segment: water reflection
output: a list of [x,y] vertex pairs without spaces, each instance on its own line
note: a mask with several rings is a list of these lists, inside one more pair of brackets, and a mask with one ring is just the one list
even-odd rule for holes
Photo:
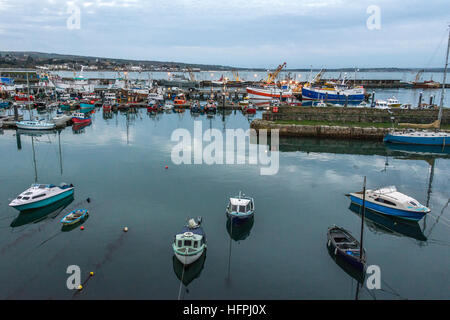
[[52,219],[57,217],[69,204],[73,202],[74,198],[72,195],[64,199],[58,201],[48,206],[38,209],[34,209],[25,211],[21,211],[17,217],[12,221],[10,226],[13,228],[33,223],[37,223],[44,220],[48,218]]
[[[400,236],[404,236],[412,238],[421,241],[427,241],[427,237],[424,235],[422,230],[418,222],[406,220],[380,214],[373,211],[369,209],[366,209],[365,216],[365,221],[370,230],[376,233],[381,233]],[[361,217],[360,206],[352,203],[349,208],[352,212]]]
[[203,269],[206,258],[206,251],[204,251],[201,257],[193,263],[189,265],[184,265],[177,259],[175,255],[173,255],[173,269],[175,274],[180,281],[180,288],[179,299],[181,294],[181,284],[184,285],[184,292],[189,293],[188,286],[191,282],[199,277]]
[[235,241],[240,241],[244,240],[249,237],[251,229],[252,229],[254,222],[254,215],[250,218],[245,220],[238,223],[236,218],[232,223],[231,218],[227,218],[226,227],[227,231],[230,236],[230,238],[234,240]]

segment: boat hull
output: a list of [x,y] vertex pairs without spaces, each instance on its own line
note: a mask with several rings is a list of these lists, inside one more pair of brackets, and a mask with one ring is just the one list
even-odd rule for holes
[[450,136],[413,136],[398,135],[392,134],[387,134],[382,141],[386,142],[402,144],[406,144],[427,145],[432,145],[445,146],[446,144],[450,144]]
[[250,212],[243,214],[229,213],[231,212],[226,211],[226,215],[231,219],[236,222],[247,220],[253,217],[254,215],[254,211],[250,211]]
[[259,100],[271,100],[275,98],[280,98],[281,95],[283,99],[291,98],[292,97],[292,93],[288,91],[283,91],[279,89],[272,89],[274,90],[267,89],[253,88],[247,87],[246,89],[248,96],[250,99]]
[[343,103],[348,102],[362,102],[365,97],[364,93],[352,94],[336,94],[328,92],[321,90],[312,89],[303,87],[302,90],[302,100],[323,100],[329,102],[339,102]]
[[189,265],[193,263],[199,259],[202,255],[204,251],[205,250],[202,250],[192,255],[182,255],[176,252],[174,252],[175,255],[178,260],[179,261],[183,264],[185,265]]
[[67,190],[60,193],[52,197],[48,198],[36,202],[15,206],[11,206],[14,208],[20,211],[22,211],[40,208],[50,205],[74,194],[74,188]]
[[55,128],[55,124],[42,126],[40,125],[35,125],[31,126],[26,124],[22,124],[18,122],[16,124],[17,128],[21,129],[32,130],[51,130]]
[[[400,218],[414,221],[418,221],[423,218],[426,212],[401,210],[402,209],[396,209],[384,206],[371,202],[366,199],[365,204],[366,208],[379,213]],[[350,195],[351,202],[359,206],[362,206],[362,199],[359,198],[352,195]]]

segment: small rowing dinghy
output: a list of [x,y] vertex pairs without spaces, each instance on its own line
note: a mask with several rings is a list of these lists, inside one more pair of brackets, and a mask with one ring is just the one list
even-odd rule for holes
[[69,214],[68,214],[62,218],[60,222],[64,225],[71,225],[79,222],[85,219],[85,218],[88,214],[88,210],[84,209],[79,209],[71,211]]
[[340,227],[336,226],[331,226],[333,227],[328,228],[327,239],[328,237],[327,246],[331,253],[333,253],[336,258],[341,258],[348,263],[359,270],[363,270],[365,263],[365,249],[361,258],[360,254],[361,250],[360,242],[353,237],[348,231]]

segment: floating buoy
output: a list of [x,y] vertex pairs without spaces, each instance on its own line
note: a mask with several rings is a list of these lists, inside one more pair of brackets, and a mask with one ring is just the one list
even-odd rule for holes
[[90,272],[90,276],[93,276],[94,274],[94,272]]
[[168,169],[168,166],[166,164],[165,169]]
[[126,227],[124,227],[123,231],[126,232],[128,231],[128,228]]
[[78,290],[82,290],[83,286],[81,285],[79,285],[78,288]]
[[84,230],[84,226],[82,226],[81,225],[80,230]]

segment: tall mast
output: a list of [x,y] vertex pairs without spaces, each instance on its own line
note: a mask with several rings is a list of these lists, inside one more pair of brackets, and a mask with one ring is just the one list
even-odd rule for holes
[[439,113],[438,115],[439,125],[441,125],[442,114],[443,108],[444,99],[446,83],[446,77],[448,65],[448,61],[450,46],[450,25],[449,28],[449,34],[447,50],[446,55],[446,60],[444,72],[443,82],[442,87],[442,91],[440,103]]
[[362,212],[361,228],[360,243],[360,260],[361,262],[364,258],[363,236],[364,223],[365,211],[365,204],[366,186],[366,176],[364,176],[363,193]]

